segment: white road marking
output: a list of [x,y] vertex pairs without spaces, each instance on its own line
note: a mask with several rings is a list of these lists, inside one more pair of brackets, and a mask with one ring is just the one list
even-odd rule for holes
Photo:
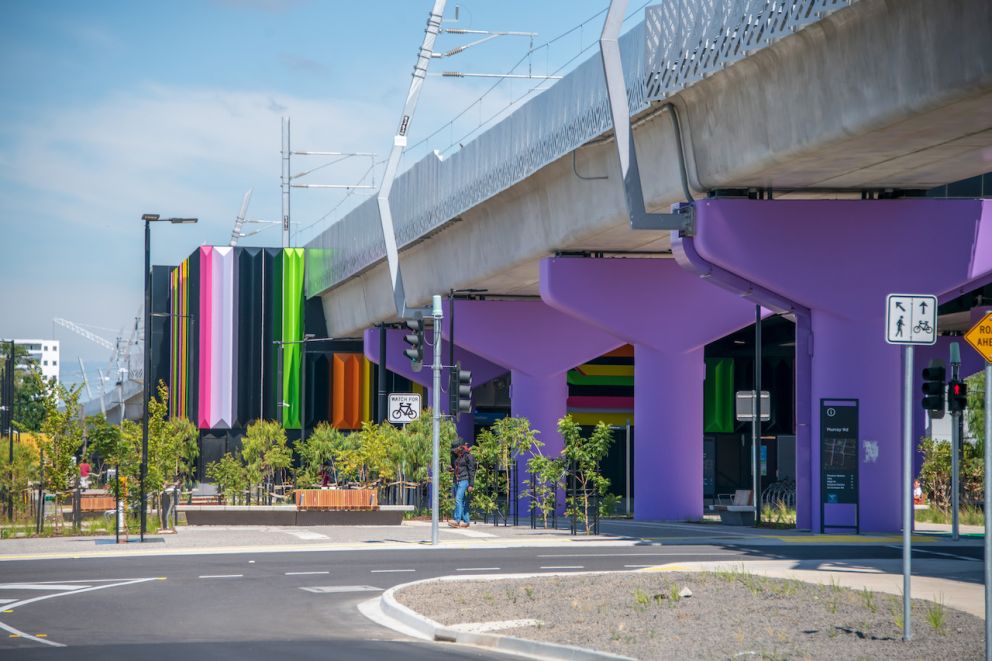
[[5,604],[12,603],[17,600],[15,599],[0,599],[0,604]]
[[329,571],[304,571],[300,572],[285,572],[285,575],[289,576],[298,575],[314,575],[329,574]]
[[26,583],[13,583],[9,584],[0,584],[0,589],[5,590],[43,590],[66,591],[72,591],[90,587],[89,585],[69,584],[48,584]]
[[326,540],[330,538],[326,535],[312,531],[300,531],[282,530],[280,531],[303,540]]
[[229,574],[225,575],[202,575],[197,578],[204,579],[208,579],[231,578],[239,578],[245,576],[242,574]]
[[[974,562],[981,562],[981,559],[964,556],[943,552],[939,552],[914,546],[913,551],[962,560]],[[889,548],[900,550],[902,550],[902,545],[889,545]]]
[[456,571],[497,571],[501,569],[498,567],[474,567],[470,568],[457,568]]
[[372,586],[364,585],[356,585],[354,586],[322,586],[302,587],[299,589],[306,591],[316,593],[340,593],[355,592],[380,591],[383,589]]
[[417,569],[390,569],[370,570],[370,573],[385,573],[408,572],[415,572]]
[[[13,610],[31,603],[58,597],[109,588],[118,587],[155,580],[158,579],[153,578],[128,579],[121,582],[89,587],[82,587],[76,590],[59,592],[22,600],[6,605],[5,610]],[[16,636],[54,647],[67,647],[64,644],[30,635],[0,621],[1,628]]]
[[573,565],[565,565],[561,566],[541,566],[540,569],[552,570],[563,569],[583,569],[585,566]]
[[678,552],[659,552],[637,553],[580,553],[558,554],[542,554],[535,556],[539,558],[598,557],[628,557],[649,556],[653,557],[676,556],[737,556],[742,554],[738,552],[704,552],[680,551]]
[[442,529],[443,531],[462,535],[471,538],[492,538],[498,536],[494,534],[466,528],[453,528],[449,527]]

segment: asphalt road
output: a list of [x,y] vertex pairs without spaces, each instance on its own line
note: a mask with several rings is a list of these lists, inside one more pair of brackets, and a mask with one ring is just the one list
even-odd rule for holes
[[[0,647],[0,658],[7,659],[183,659],[383,659],[507,659],[507,655],[411,639],[372,623],[358,612],[356,605],[399,583],[448,574],[627,570],[652,565],[699,560],[722,560],[795,559],[810,567],[822,561],[901,558],[899,546],[822,545],[790,545],[768,546],[725,545],[666,546],[646,544],[629,547],[473,549],[435,549],[338,551],[82,559],[38,560],[0,562]],[[916,558],[958,558],[980,566],[982,548],[947,545],[932,545],[913,551]]]

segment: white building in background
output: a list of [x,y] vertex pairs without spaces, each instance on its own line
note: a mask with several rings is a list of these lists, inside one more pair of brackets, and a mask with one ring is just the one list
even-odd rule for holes
[[46,380],[53,377],[58,381],[60,380],[60,342],[56,340],[34,339],[14,339],[15,345],[21,346],[27,349],[27,360],[38,367]]

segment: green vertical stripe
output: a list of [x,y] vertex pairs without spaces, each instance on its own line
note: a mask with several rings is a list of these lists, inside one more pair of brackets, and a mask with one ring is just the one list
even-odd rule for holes
[[283,341],[287,343],[283,345],[283,384],[284,400],[288,405],[284,410],[283,424],[285,428],[300,428],[300,406],[301,346],[298,342],[303,338],[302,318],[303,296],[304,254],[301,248],[288,248],[283,251]]
[[733,373],[733,358],[706,358],[706,373],[704,389],[704,433],[732,433],[734,426],[735,400]]

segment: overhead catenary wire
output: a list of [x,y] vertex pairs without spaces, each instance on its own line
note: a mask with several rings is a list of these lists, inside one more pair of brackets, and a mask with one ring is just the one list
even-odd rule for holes
[[[598,46],[598,42],[594,40],[585,46],[581,46],[581,36],[586,25],[606,13],[607,8],[603,8],[577,24],[555,36],[542,44],[530,48],[506,72],[507,76],[512,74],[535,54],[544,49],[546,53],[546,75],[557,75],[574,62],[591,48]],[[451,139],[448,145],[436,151],[443,157],[501,117],[510,109],[535,92],[547,89],[548,79],[543,79],[536,85],[528,89],[485,119],[481,117],[482,108],[481,103],[506,81],[513,82],[508,78],[500,78],[487,88],[483,93],[450,119],[425,137],[405,149],[403,154],[405,158],[446,131],[452,134],[455,123],[478,106],[480,111],[479,123],[476,127],[456,139]],[[553,72],[547,72],[550,65],[550,46],[577,32],[580,34],[580,48],[578,52],[556,68]],[[351,189],[330,210],[293,233],[297,236],[329,218],[354,196],[355,190]],[[645,8],[652,0],[648,0],[628,13],[623,22],[627,22]],[[386,162],[385,159],[372,164],[359,181],[363,182],[373,170]]]

